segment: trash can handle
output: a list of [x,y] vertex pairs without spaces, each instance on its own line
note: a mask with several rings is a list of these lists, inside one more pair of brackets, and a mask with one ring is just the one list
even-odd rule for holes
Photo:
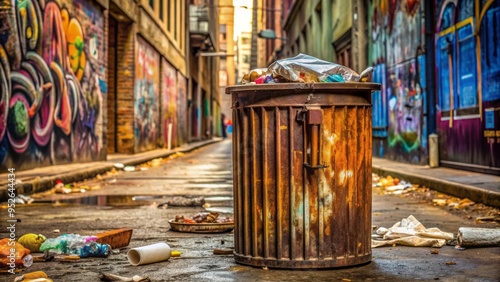
[[306,115],[302,119],[304,126],[304,142],[310,142],[311,148],[311,153],[310,164],[305,161],[303,165],[307,168],[312,169],[319,169],[328,167],[322,164],[321,165],[320,142],[320,126],[322,122],[322,111],[320,107],[305,107],[301,112]]

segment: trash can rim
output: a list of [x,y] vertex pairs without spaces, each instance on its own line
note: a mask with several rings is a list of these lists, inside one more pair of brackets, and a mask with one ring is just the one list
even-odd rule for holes
[[319,90],[319,91],[334,90],[365,90],[376,91],[381,90],[381,84],[377,83],[365,82],[353,82],[337,83],[333,82],[331,83],[284,83],[254,84],[238,85],[226,87],[225,92],[227,94],[231,94],[232,92],[263,91],[295,90],[304,91],[304,90],[313,92]]

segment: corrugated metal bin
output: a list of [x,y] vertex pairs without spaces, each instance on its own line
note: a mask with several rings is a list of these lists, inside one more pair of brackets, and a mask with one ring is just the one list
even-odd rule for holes
[[255,266],[265,266],[277,268],[325,268],[349,266],[371,261],[371,208],[372,204],[371,169],[371,92],[380,89],[380,85],[371,83],[287,83],[279,84],[247,85],[228,87],[225,92],[232,95],[233,111],[233,166],[235,225],[235,260],[239,263]]

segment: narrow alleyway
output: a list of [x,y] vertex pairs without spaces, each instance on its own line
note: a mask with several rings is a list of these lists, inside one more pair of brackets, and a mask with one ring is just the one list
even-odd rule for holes
[[[157,159],[141,166],[135,167],[135,171],[127,172],[122,170],[77,184],[95,187],[86,193],[58,194],[47,192],[35,195],[36,201],[30,205],[18,206],[16,212],[21,220],[16,231],[18,235],[30,232],[43,234],[48,237],[55,237],[63,233],[90,235],[112,229],[126,227],[134,229],[129,247],[115,252],[107,258],[88,258],[72,261],[35,262],[29,271],[43,270],[55,281],[100,281],[101,273],[110,273],[128,277],[136,275],[147,276],[153,281],[414,281],[498,281],[500,274],[498,263],[500,259],[500,247],[458,250],[451,246],[443,246],[436,255],[427,247],[416,248],[396,246],[373,249],[373,260],[368,264],[357,267],[316,271],[312,270],[302,271],[263,269],[236,264],[232,255],[214,255],[213,250],[217,248],[233,248],[233,233],[203,234],[171,232],[168,221],[178,215],[190,216],[206,210],[219,212],[223,216],[232,217],[232,142],[227,139],[184,155],[178,154],[166,159]],[[446,232],[457,233],[458,228],[463,226],[486,227],[499,227],[495,222],[478,224],[473,220],[481,214],[470,209],[454,211],[445,207],[435,206],[424,198],[389,195],[374,188],[373,199],[373,225],[388,227],[412,214],[427,227],[437,227]],[[148,245],[158,242],[165,242],[182,253],[180,257],[171,258],[164,262],[132,267],[127,260],[126,254],[129,248]],[[205,197],[205,207],[179,207],[163,204],[180,196]],[[2,275],[0,281],[12,281],[14,277]],[[2,230],[1,237],[6,237],[6,233]]]

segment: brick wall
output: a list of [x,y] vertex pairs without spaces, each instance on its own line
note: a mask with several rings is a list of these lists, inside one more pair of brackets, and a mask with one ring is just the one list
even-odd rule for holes
[[116,83],[117,87],[116,91],[117,103],[117,133],[118,137],[117,144],[117,152],[122,153],[134,153],[134,73],[134,59],[135,29],[134,24],[124,23],[119,23],[117,27],[117,64]]
[[116,86],[115,88],[116,82],[115,78],[116,74],[116,68],[115,64],[116,56],[116,32],[118,23],[113,17],[109,17],[109,25],[108,30],[109,34],[108,41],[108,67],[107,76],[108,86],[107,109],[107,150],[108,154],[116,152],[115,143],[115,127],[116,125],[115,120],[116,114],[115,110]]

